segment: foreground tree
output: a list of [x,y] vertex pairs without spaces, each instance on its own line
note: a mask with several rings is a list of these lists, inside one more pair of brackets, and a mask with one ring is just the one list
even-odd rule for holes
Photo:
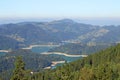
[[15,64],[15,68],[13,72],[13,75],[10,80],[25,80],[25,63],[23,61],[21,56],[20,56],[16,58]]

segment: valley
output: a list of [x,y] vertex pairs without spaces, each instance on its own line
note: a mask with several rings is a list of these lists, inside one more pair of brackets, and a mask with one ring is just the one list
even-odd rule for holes
[[[48,76],[49,75],[47,74],[52,75],[48,77],[53,80],[53,78],[58,79],[59,77],[58,73],[62,74],[61,71],[63,71],[67,76],[68,77],[73,75],[71,74],[78,75],[80,74],[76,73],[80,71],[77,71],[86,68],[85,65],[92,66],[91,64],[95,65],[94,67],[98,67],[97,65],[101,64],[96,58],[97,58],[98,55],[101,56],[101,55],[97,54],[96,53],[103,51],[104,56],[101,57],[106,57],[105,51],[113,46],[117,46],[120,42],[120,38],[119,34],[120,30],[119,24],[118,26],[111,25],[113,26],[98,26],[76,22],[70,19],[64,19],[60,20],[57,20],[49,22],[26,22],[5,24],[1,24],[0,27],[0,67],[1,65],[0,72],[0,78],[7,80],[9,80],[12,75],[13,71],[14,67],[15,69],[14,63],[17,57],[20,56],[23,58],[23,62],[25,62],[25,69],[30,71],[33,72],[33,76],[35,77],[38,75],[41,79],[42,77],[41,75],[42,75]],[[93,55],[97,55],[96,57],[92,58],[92,59],[96,59],[94,62],[91,62],[91,56]],[[66,74],[68,68],[68,70],[70,69],[70,74]],[[3,75],[5,74],[8,76],[7,78]],[[95,64],[97,60],[98,64]],[[54,77],[55,73],[57,77]],[[47,76],[46,79],[44,80],[48,80]],[[75,71],[73,70],[71,69],[75,69]],[[40,75],[39,75],[38,73],[42,74]],[[111,52],[110,55],[112,55]],[[120,55],[117,53],[116,53],[116,54]],[[75,73],[71,73],[71,72],[73,72]],[[80,76],[82,76],[81,73]],[[77,64],[79,63],[80,65]],[[65,75],[60,75],[63,76]]]
[[63,0],[1,0],[0,3],[0,80],[120,80],[120,13],[120,0]]

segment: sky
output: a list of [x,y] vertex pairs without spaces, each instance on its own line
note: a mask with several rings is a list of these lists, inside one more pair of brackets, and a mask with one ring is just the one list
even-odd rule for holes
[[72,18],[95,19],[99,18],[99,19],[103,18],[107,19],[111,18],[112,19],[116,19],[120,18],[120,0],[0,0],[0,19],[18,18],[36,18]]

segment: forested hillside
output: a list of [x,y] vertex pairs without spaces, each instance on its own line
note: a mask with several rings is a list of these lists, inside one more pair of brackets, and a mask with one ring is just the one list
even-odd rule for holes
[[99,52],[97,51],[103,50],[111,46],[116,45],[115,43],[110,43],[112,44],[108,43],[110,44],[102,43],[95,43],[97,44],[93,43],[88,44],[78,43],[67,43],[69,44],[61,45],[61,46],[50,49],[49,52],[61,52],[69,54],[79,54],[88,55],[92,53]]
[[17,46],[21,43],[17,41],[11,38],[10,38],[0,35],[0,50],[3,49],[3,50],[10,49],[17,49],[21,47],[19,46]]
[[80,60],[74,61],[76,62],[67,63],[62,66],[52,70],[48,70],[41,72],[37,73],[33,73],[32,76],[29,76],[29,80],[120,80],[120,44],[117,45],[113,47],[107,48],[109,49],[103,50],[101,51],[96,53],[96,54],[89,55],[89,56]]
[[103,50],[95,54],[88,56],[88,57],[81,60],[76,61],[71,63],[65,64],[65,65],[54,70],[48,71],[47,71],[43,74],[42,72],[41,76],[42,75],[41,77],[39,73],[39,75],[36,75],[40,78],[38,80],[41,78],[41,80],[42,80],[43,76],[44,74],[45,78],[43,79],[48,80],[54,80],[52,79],[57,80],[120,80],[120,44],[116,45],[118,46],[107,48],[109,49]]
[[[78,23],[72,20],[68,19],[65,19],[61,20],[57,20],[49,22],[27,22],[4,24],[0,25],[0,50],[4,49],[8,49],[13,51],[9,53],[2,56],[0,56],[0,78],[4,80],[9,80],[11,75],[14,68],[15,67],[13,63],[14,63],[17,56],[22,56],[23,60],[26,64],[23,71],[26,70],[33,71],[33,72],[32,76],[30,73],[24,73],[26,74],[24,75],[29,74],[26,79],[29,80],[120,80],[120,68],[119,70],[120,64],[120,44],[114,47],[111,47],[110,46],[120,42],[120,38],[119,34],[120,30],[120,26],[113,26],[115,25],[109,26],[96,26],[88,24]],[[18,48],[20,48],[32,45],[37,45],[39,44],[61,44],[61,46],[53,49],[49,50],[49,52],[63,52],[69,54],[90,54],[96,52],[98,52],[95,54],[89,55],[88,57],[74,62],[68,63],[67,62],[62,66],[52,70],[43,70],[44,67],[48,67],[52,64],[51,61],[62,60],[64,59],[58,56],[46,55],[44,55],[36,54],[28,50],[21,50]],[[103,50],[108,47],[110,47],[109,49]],[[105,45],[101,45],[101,43],[105,43]]]
[[56,57],[51,55],[49,56],[50,55],[46,56],[48,55],[43,55],[31,52],[30,50],[16,50],[14,51],[13,51],[2,56],[0,56],[0,75],[3,79],[4,80],[9,80],[10,77],[13,69],[14,67],[14,63],[17,56],[21,56],[22,57],[24,62],[25,62],[25,69],[29,69],[31,71],[37,72],[43,70],[43,68],[50,66],[52,63],[52,61],[60,60],[64,60],[63,58],[56,56]]

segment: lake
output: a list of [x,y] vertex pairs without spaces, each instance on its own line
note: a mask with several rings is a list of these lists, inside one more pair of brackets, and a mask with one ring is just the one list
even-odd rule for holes
[[43,46],[45,47],[41,46],[43,47],[39,46],[37,47],[33,47],[32,50],[31,48],[32,52],[39,53],[46,52],[55,47],[51,46]]
[[[46,46],[48,45],[44,46],[39,46],[33,47],[32,46],[31,51],[36,53],[41,54],[45,52],[47,52],[51,49],[57,47],[53,45],[51,46]],[[63,55],[57,54],[48,54],[56,57],[58,57],[58,56],[62,58],[67,62],[75,61],[76,60],[81,58],[83,57],[71,57]],[[57,66],[59,66],[63,64],[64,63],[59,63],[54,66],[51,67],[55,68]],[[0,52],[0,56],[2,56],[6,54],[5,52]],[[53,52],[56,53],[58,52]]]
[[[45,52],[47,52],[51,49],[56,47],[53,46],[43,46],[45,47],[41,46],[43,47],[39,46],[37,47],[33,47],[31,50],[32,52],[39,53],[39,54]],[[74,61],[83,57],[69,57],[64,55],[54,54],[49,54],[53,56],[58,56],[62,57],[65,61],[69,62]],[[55,65],[58,66],[62,64],[60,64]]]
[[6,52],[0,52],[0,56],[2,56],[6,54]]
[[[31,52],[40,53],[46,52],[53,48],[56,48],[53,46],[46,46],[42,47],[38,46],[40,47],[33,47],[31,50],[33,51]],[[60,56],[66,60],[66,61],[70,62],[78,59],[82,57],[70,57],[62,55],[56,54],[49,54],[55,56]]]

